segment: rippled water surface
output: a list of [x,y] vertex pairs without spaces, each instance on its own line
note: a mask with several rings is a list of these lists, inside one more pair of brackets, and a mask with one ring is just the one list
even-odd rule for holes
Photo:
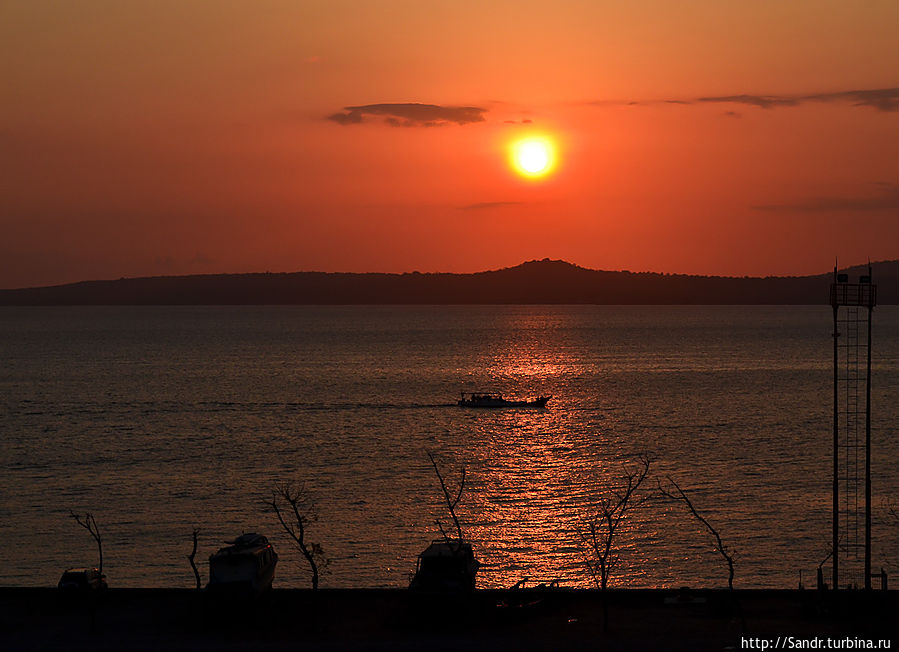
[[[508,586],[525,576],[586,586],[583,545],[577,531],[604,489],[643,453],[654,456],[653,476],[675,478],[737,553],[736,586],[794,587],[802,570],[808,585],[830,539],[831,416],[832,412],[831,319],[829,307],[197,307],[3,308],[0,312],[0,585],[51,585],[66,566],[95,563],[91,539],[67,515],[92,510],[104,534],[106,571],[115,586],[191,586],[194,579],[186,561],[192,527],[200,527],[200,559],[243,530],[268,533],[282,555],[275,584],[294,587],[308,582],[298,557],[263,504],[273,486],[288,480],[305,480],[321,515],[308,534],[332,559],[323,587],[405,586],[418,554],[439,533],[434,519],[448,520],[426,451],[434,451],[449,479],[465,464],[469,478],[459,512],[482,562],[479,587]],[[624,586],[722,586],[727,574],[708,537],[679,505],[652,500],[623,525],[613,584]],[[875,565],[899,572],[899,521],[888,514],[888,501],[899,498],[899,447],[895,435],[899,405],[899,309],[886,306],[875,311],[874,425]],[[487,388],[522,397],[553,393],[547,410],[465,410],[454,406],[460,390]]]

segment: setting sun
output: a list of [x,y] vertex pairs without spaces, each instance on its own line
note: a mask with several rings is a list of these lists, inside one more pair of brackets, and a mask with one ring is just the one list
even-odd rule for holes
[[513,143],[510,149],[512,166],[521,175],[531,178],[541,177],[551,172],[555,164],[555,148],[552,142],[544,137],[529,137]]

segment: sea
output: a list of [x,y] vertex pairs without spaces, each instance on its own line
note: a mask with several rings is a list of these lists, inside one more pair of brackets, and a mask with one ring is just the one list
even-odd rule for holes
[[[563,586],[592,586],[585,533],[598,508],[646,458],[651,468],[613,538],[610,587],[724,587],[728,569],[710,533],[681,503],[661,498],[657,485],[677,482],[735,557],[735,588],[814,586],[816,567],[830,564],[833,388],[831,309],[823,306],[536,306],[2,307],[0,318],[0,586],[53,586],[66,567],[97,564],[95,543],[70,515],[92,513],[102,536],[105,574],[113,587],[191,587],[196,583],[188,562],[194,527],[199,530],[197,560],[205,581],[209,555],[242,532],[267,534],[280,555],[275,587],[309,587],[309,569],[266,503],[285,482],[304,489],[310,517],[305,534],[328,558],[320,586],[336,588],[406,587],[423,548],[453,527],[430,453],[452,493],[466,477],[456,512],[480,562],[477,586],[491,588],[559,580]],[[899,573],[899,439],[899,306],[874,310],[872,405],[873,568]],[[456,405],[461,391],[492,390],[514,398],[552,394],[547,409],[467,410]]]

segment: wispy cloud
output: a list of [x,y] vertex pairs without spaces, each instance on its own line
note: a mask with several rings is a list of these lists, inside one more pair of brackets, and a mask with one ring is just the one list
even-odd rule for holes
[[459,205],[459,210],[464,210],[468,211],[475,210],[483,210],[516,206],[524,205],[526,202],[514,201],[492,201],[490,202],[481,202],[460,206]]
[[899,87],[843,91],[807,94],[737,94],[699,97],[690,99],[677,98],[658,100],[628,101],[594,101],[589,104],[606,105],[613,104],[633,106],[670,105],[689,105],[722,103],[727,104],[737,104],[766,109],[793,107],[810,103],[846,103],[853,106],[870,108],[882,112],[899,112]]
[[780,107],[790,107],[812,102],[827,103],[849,103],[856,106],[873,108],[878,111],[887,112],[899,111],[899,88],[884,88],[882,89],[854,90],[800,95],[754,95],[748,94],[697,98],[697,102],[710,103],[736,103],[768,109]]
[[754,95],[742,94],[737,95],[706,97],[701,97],[696,99],[696,103],[732,103],[741,104],[768,109],[776,107],[789,106],[795,106],[799,104],[800,99],[782,96],[764,95]]
[[873,195],[855,196],[830,196],[814,197],[796,201],[776,204],[753,205],[752,209],[766,211],[815,212],[899,212],[899,185],[891,183],[878,183],[879,192]]
[[366,122],[366,118],[372,116],[382,117],[387,125],[399,127],[432,127],[453,124],[462,125],[485,121],[486,108],[463,106],[445,106],[417,103],[382,103],[357,106],[347,106],[340,112],[327,116],[327,119],[342,125],[351,125]]
[[808,96],[804,99],[811,101],[850,101],[856,106],[864,106],[873,108],[879,111],[888,112],[899,111],[899,88],[886,88],[884,89],[858,90]]

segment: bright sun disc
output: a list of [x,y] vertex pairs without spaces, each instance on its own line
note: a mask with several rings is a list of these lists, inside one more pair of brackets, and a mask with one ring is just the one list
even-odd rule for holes
[[535,138],[531,137],[512,144],[511,153],[512,164],[519,173],[527,177],[538,177],[547,174],[552,168],[554,161],[554,149],[552,143],[544,138]]

